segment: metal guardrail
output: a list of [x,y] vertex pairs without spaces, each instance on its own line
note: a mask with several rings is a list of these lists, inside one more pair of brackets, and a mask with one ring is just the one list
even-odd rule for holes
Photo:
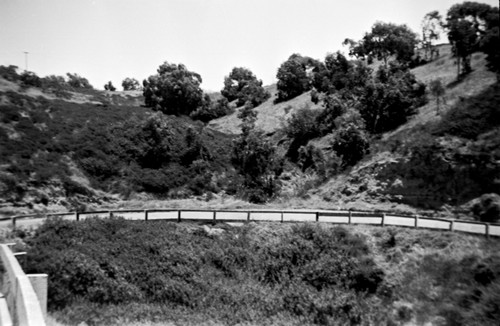
[[423,217],[424,216],[395,214],[389,212],[332,210],[256,210],[224,209],[220,210],[210,209],[121,209],[117,210],[105,210],[82,212],[49,213],[43,214],[20,215],[0,219],[0,225],[5,222],[13,227],[24,224],[28,221],[33,221],[53,217],[58,217],[78,221],[93,216],[104,217],[121,216],[126,219],[150,221],[154,220],[187,221],[240,222],[260,221],[281,222],[321,222],[337,224],[353,224],[386,225],[454,231],[491,236],[500,236],[500,224],[489,223],[451,219]]

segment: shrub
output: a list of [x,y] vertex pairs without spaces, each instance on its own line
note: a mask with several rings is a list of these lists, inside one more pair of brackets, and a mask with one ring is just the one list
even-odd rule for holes
[[22,73],[20,77],[21,83],[22,86],[27,87],[31,86],[32,87],[41,87],[42,83],[41,82],[40,76],[39,78],[34,72],[28,72],[26,71]]
[[92,85],[91,85],[87,79],[75,73],[74,74],[70,73],[67,73],[68,81],[67,80],[68,85],[74,88],[93,89]]
[[20,79],[20,75],[17,73],[18,67],[13,65],[6,66],[0,65],[0,76],[5,79],[12,82],[16,82]]
[[115,88],[110,80],[108,83],[104,85],[104,89],[108,91],[112,91],[110,92],[116,91],[116,86]]
[[496,223],[500,221],[500,195],[493,193],[491,194],[485,194],[481,196],[478,202],[473,205],[472,210],[475,218],[483,222]]

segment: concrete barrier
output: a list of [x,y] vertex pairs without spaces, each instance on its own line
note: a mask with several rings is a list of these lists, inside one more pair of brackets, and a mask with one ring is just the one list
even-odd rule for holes
[[[2,277],[1,291],[5,298],[10,316],[13,325],[26,326],[45,326],[45,320],[44,315],[46,311],[47,276],[43,273],[45,282],[38,277],[40,294],[42,297],[45,292],[45,308],[41,307],[39,297],[35,291],[30,280],[29,276],[24,273],[20,265],[8,245],[4,244],[0,244],[0,258],[2,262],[4,270]],[[2,310],[1,303],[0,305],[0,313]],[[3,315],[0,319],[3,319]]]

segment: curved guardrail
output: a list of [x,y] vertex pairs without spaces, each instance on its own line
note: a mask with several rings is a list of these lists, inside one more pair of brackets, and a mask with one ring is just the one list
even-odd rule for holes
[[430,229],[456,231],[474,234],[481,234],[487,236],[500,236],[500,224],[488,223],[453,219],[433,218],[414,215],[408,215],[394,214],[390,212],[378,212],[335,210],[235,210],[178,209],[122,209],[118,210],[106,210],[82,212],[49,213],[43,214],[22,215],[0,218],[0,227],[9,225],[14,227],[39,223],[44,218],[59,216],[64,219],[75,220],[81,220],[93,216],[104,217],[121,216],[126,219],[151,221],[152,220],[191,221],[236,222],[265,221],[272,222],[322,222],[338,224],[351,224],[388,225]]

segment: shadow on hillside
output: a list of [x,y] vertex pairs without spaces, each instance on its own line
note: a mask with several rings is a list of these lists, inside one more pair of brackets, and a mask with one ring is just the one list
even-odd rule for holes
[[451,135],[469,139],[475,139],[480,135],[496,127],[500,126],[500,82],[492,85],[479,94],[469,98],[461,98],[454,107],[447,111],[435,128],[433,134],[440,136],[447,135]]
[[428,209],[436,209],[445,204],[454,205],[461,205],[485,193],[500,193],[500,183],[498,179],[500,172],[500,130],[500,86],[498,83],[489,87],[476,96],[461,100],[443,116],[440,122],[430,128],[432,132],[404,149],[406,159],[386,165],[377,175],[377,179],[388,184],[385,192],[392,200],[402,202],[416,207]]

